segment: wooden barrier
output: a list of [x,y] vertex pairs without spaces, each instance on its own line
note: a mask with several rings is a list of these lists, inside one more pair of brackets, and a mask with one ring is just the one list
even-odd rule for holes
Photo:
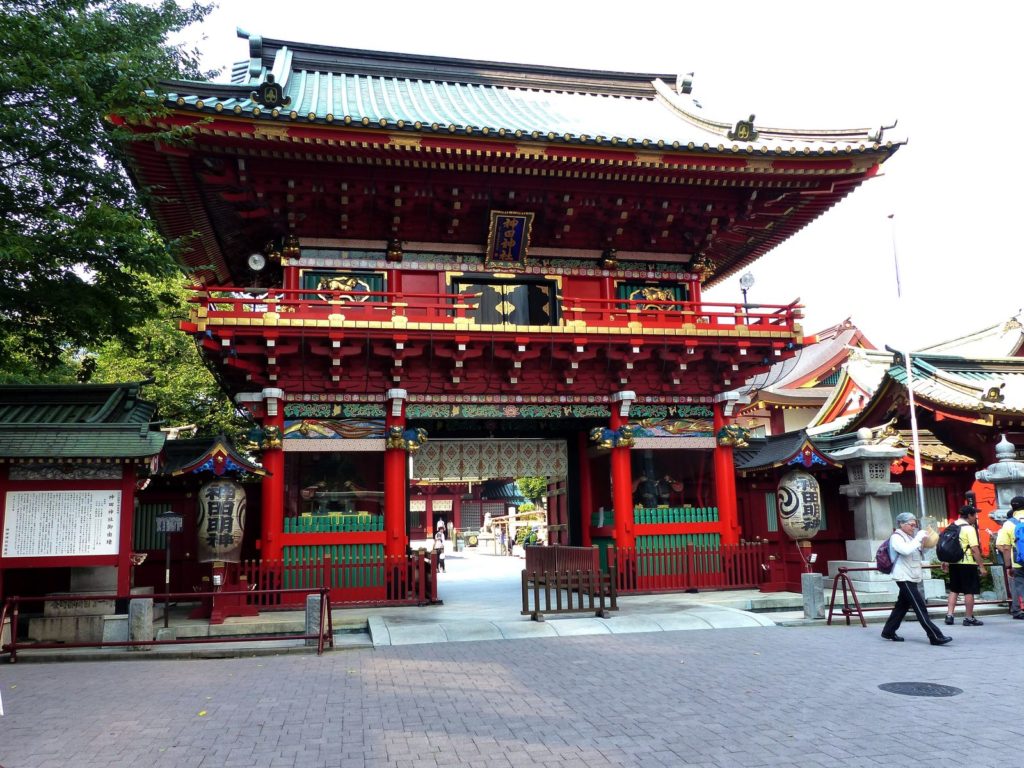
[[533,621],[543,621],[545,614],[589,613],[601,618],[608,618],[608,610],[618,610],[615,566],[605,572],[595,569],[584,571],[551,571],[535,572],[526,570],[522,571],[522,615],[529,615]]

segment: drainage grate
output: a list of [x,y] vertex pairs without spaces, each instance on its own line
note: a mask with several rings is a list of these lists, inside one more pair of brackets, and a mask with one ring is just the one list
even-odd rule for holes
[[951,686],[922,682],[896,682],[883,684],[878,686],[881,690],[902,695],[931,697],[949,697],[961,694],[964,690]]

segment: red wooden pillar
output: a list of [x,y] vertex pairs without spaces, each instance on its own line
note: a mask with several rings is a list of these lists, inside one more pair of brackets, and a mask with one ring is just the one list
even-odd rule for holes
[[[739,544],[739,529],[733,447],[716,444],[713,455],[716,501],[719,512],[719,519],[721,526],[721,544],[726,545]],[[714,422],[713,429],[717,439],[720,430],[730,422],[726,412],[726,404],[721,401],[716,401],[713,406]]]
[[[615,526],[614,538],[617,547],[630,548],[634,547],[631,460],[629,447],[613,447],[611,453],[612,498],[613,503]],[[610,429],[617,430],[628,423],[628,414],[630,405],[635,398],[635,393],[628,391],[613,393],[611,400]]]
[[593,504],[592,479],[588,451],[589,445],[587,432],[579,432],[578,437],[578,443],[579,509],[582,546],[588,547],[592,546],[592,542],[590,530]]
[[134,501],[137,475],[136,466],[130,463],[124,463],[121,484],[121,507],[119,541],[119,552],[117,560],[117,594],[125,596],[130,594],[132,565],[130,559],[133,541]]
[[[408,453],[403,449],[386,447],[384,458],[384,508],[385,556],[405,556],[408,545],[406,527],[407,505],[407,465]],[[385,433],[389,435],[391,427],[398,427],[404,430],[406,425],[405,413],[406,389],[389,389],[386,394],[386,410]]]
[[262,478],[261,499],[261,558],[265,560],[281,560],[283,552],[285,473],[283,443],[284,421],[284,391],[279,389],[269,388],[262,391],[263,409],[262,424],[264,436],[263,440],[262,463],[267,475]]

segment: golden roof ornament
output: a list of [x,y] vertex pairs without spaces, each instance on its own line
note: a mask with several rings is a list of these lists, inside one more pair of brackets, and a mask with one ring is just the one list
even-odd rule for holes
[[386,261],[394,263],[401,262],[404,255],[403,246],[403,242],[395,237],[387,241],[385,256]]
[[716,266],[713,260],[703,254],[700,254],[690,261],[689,268],[690,272],[696,275],[700,283],[703,283],[715,273]]
[[298,258],[300,255],[300,242],[297,236],[294,235],[290,235],[285,238],[282,249],[282,255],[287,258]]

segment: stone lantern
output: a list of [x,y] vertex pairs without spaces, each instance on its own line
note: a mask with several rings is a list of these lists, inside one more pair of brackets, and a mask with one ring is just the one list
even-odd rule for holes
[[893,532],[893,518],[888,497],[902,490],[902,485],[890,481],[890,468],[893,461],[906,455],[905,449],[874,443],[872,431],[864,427],[857,432],[858,439],[854,446],[831,453],[831,457],[845,465],[849,483],[839,488],[841,494],[847,496],[853,513],[855,538],[846,542],[847,557],[850,561],[873,562],[876,549],[882,541],[888,538]]
[[[890,481],[891,463],[907,454],[906,450],[875,440],[872,430],[864,428],[858,430],[856,443],[851,447],[830,453],[831,458],[844,464],[849,483],[840,487],[839,492],[848,497],[850,508],[853,513],[855,538],[846,542],[847,561],[829,561],[829,576],[835,577],[840,567],[857,568],[874,567],[875,552],[880,544],[891,536],[894,529],[894,518],[890,504],[890,496],[903,490],[901,484]],[[859,593],[897,593],[897,586],[889,575],[870,570],[851,573],[850,578]],[[946,595],[942,580],[926,578],[923,585],[925,597],[940,597]]]
[[989,514],[992,519],[1001,524],[1006,521],[1010,506],[1010,500],[1016,496],[1024,496],[1024,462],[1016,460],[1016,447],[1003,434],[1000,441],[996,446],[995,452],[997,461],[986,468],[975,473],[976,480],[994,485],[997,508]]

